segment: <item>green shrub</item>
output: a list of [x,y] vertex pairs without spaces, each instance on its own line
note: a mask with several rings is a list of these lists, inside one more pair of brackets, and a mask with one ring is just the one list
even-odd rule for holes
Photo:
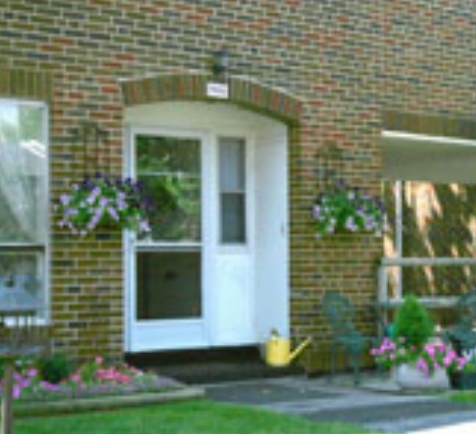
[[426,343],[433,334],[434,328],[433,322],[426,309],[418,300],[415,296],[407,296],[398,312],[395,325],[395,337],[403,337],[405,340],[405,346],[413,346],[420,347]]
[[71,363],[69,359],[65,354],[61,353],[56,353],[49,356],[40,358],[38,362],[38,367],[40,371],[42,378],[50,383],[57,384],[62,380],[70,376],[72,372],[72,368]]

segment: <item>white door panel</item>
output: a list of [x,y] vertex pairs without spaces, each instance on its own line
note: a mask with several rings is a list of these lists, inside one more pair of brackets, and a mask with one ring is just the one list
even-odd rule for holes
[[253,287],[252,272],[252,264],[248,255],[244,254],[221,254],[216,257],[216,267],[219,272],[215,277],[211,315],[212,319],[212,339],[215,346],[251,343],[256,341],[253,319],[252,292]]

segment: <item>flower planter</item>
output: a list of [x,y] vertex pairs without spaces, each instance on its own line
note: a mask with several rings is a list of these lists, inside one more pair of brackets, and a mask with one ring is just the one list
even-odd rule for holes
[[52,415],[90,412],[97,411],[106,411],[124,408],[140,407],[150,405],[204,398],[205,394],[204,389],[193,387],[188,387],[180,389],[167,391],[133,394],[70,399],[65,399],[57,401],[19,402],[15,402],[14,407],[14,415],[20,417],[29,417],[52,416]]
[[394,375],[395,383],[404,391],[412,392],[425,391],[440,391],[449,389],[450,383],[445,369],[436,370],[433,374],[429,376],[421,370],[408,364],[402,364],[396,368]]
[[459,371],[450,373],[450,381],[452,389],[461,390],[476,390],[476,371]]

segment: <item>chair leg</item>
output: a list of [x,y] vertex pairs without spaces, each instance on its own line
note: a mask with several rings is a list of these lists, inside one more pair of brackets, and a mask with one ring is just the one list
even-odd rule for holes
[[332,344],[331,347],[331,371],[330,380],[332,383],[335,373],[336,355],[336,353],[337,349],[335,344]]
[[352,364],[353,366],[354,380],[354,384],[358,385],[359,383],[360,385],[360,358],[361,352],[359,351],[360,352],[351,351],[350,355]]

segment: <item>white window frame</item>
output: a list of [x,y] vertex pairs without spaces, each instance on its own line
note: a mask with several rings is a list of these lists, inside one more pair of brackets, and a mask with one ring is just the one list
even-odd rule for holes
[[44,262],[43,263],[43,289],[45,306],[43,306],[44,312],[38,319],[38,325],[48,324],[51,320],[51,300],[50,296],[51,268],[51,203],[50,178],[50,145],[49,122],[49,107],[47,103],[43,101],[32,100],[16,98],[6,98],[0,97],[0,102],[4,102],[39,108],[43,109],[44,113],[43,122],[43,141],[45,145],[45,158],[46,170],[44,179],[46,195],[46,213],[45,220],[46,224],[45,233],[45,243],[7,242],[0,242],[0,252],[8,254],[18,252],[28,254],[36,254],[43,253]]
[[[214,145],[215,176],[217,177],[214,192],[216,199],[216,231],[215,235],[218,251],[221,253],[249,253],[254,247],[254,220],[255,212],[254,193],[255,189],[253,168],[255,167],[255,157],[254,155],[256,143],[255,135],[251,133],[245,133],[241,130],[234,128],[222,127],[224,128],[217,128],[213,137]],[[221,221],[221,193],[218,179],[219,175],[219,143],[222,138],[230,138],[244,140],[245,156],[245,220],[245,242],[222,242],[221,236],[222,232]]]

